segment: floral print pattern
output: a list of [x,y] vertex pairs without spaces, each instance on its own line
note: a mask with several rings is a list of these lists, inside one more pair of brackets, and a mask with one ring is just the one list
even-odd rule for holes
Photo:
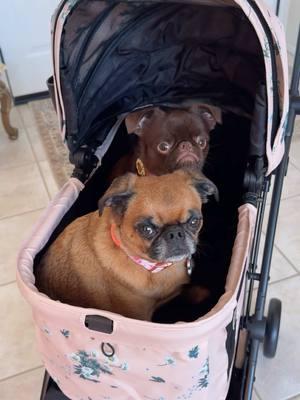
[[79,0],[68,0],[65,5],[64,9],[61,14],[60,17],[63,22],[65,21],[68,15],[72,10],[74,6],[78,3]]
[[66,338],[69,338],[70,334],[70,331],[65,329],[60,330],[61,334]]
[[175,359],[173,357],[169,356],[168,356],[166,357],[165,358],[165,363],[161,364],[158,364],[158,366],[166,366],[173,365],[174,367],[175,363]]
[[270,49],[269,42],[267,38],[265,38],[263,52],[265,58],[269,58],[271,57],[270,53]]
[[188,356],[191,358],[198,358],[199,353],[199,349],[198,345],[196,346],[189,351]]
[[204,363],[199,372],[196,376],[193,376],[193,377],[194,382],[192,386],[187,389],[185,393],[176,397],[176,400],[187,400],[192,399],[195,393],[207,388],[209,384],[209,359],[207,358]]
[[[121,361],[116,354],[109,357],[104,354],[100,351],[96,349],[91,350],[79,350],[68,355],[73,364],[73,370],[69,373],[73,373],[84,380],[96,383],[104,382],[100,377],[109,376],[114,376],[113,368],[126,373],[129,369],[129,365],[127,361]],[[208,357],[200,364],[200,368],[196,374],[192,377],[192,381],[189,387],[184,392],[177,395],[174,399],[179,400],[184,400],[193,399],[194,394],[209,387],[209,361]],[[176,357],[169,354],[164,357],[164,362],[145,369],[145,378],[156,384],[171,385],[177,391],[181,391],[182,387],[174,382],[168,382],[166,378],[149,371],[157,371],[157,368],[168,367],[176,367]],[[192,364],[199,363],[201,354],[199,344],[190,347],[186,352],[187,358],[187,362]],[[144,395],[144,399],[155,400],[166,400],[164,396],[155,397],[148,395]],[[66,339],[70,336],[70,331],[66,329],[61,329],[60,332]],[[108,386],[112,389],[117,390],[121,388],[111,382]],[[143,351],[148,351],[144,347]],[[195,370],[193,366],[190,370]],[[108,399],[109,397],[101,396]]]
[[85,351],[81,350],[76,353],[71,354],[71,359],[77,363],[74,366],[74,370],[75,374],[79,375],[80,378],[88,380],[95,382],[99,382],[98,379],[101,373],[108,374],[113,374],[106,364],[100,364],[97,359],[97,352],[91,352],[89,353]]
[[155,397],[144,396],[145,399],[150,400],[166,400],[166,398],[162,396],[161,396],[157,398],[158,397],[153,398]]
[[198,388],[200,388],[200,389],[208,387],[209,381],[208,383],[209,369],[209,359],[207,358],[204,365],[203,366],[200,372],[200,375],[198,383]]
[[117,368],[122,370],[123,371],[128,371],[129,367],[128,363],[126,362],[121,362],[117,356],[115,355],[114,355],[110,357],[105,356],[105,361],[103,362],[111,368]]
[[150,380],[151,381],[161,383],[165,383],[166,381],[164,379],[160,377],[152,376]]
[[47,335],[51,335],[51,331],[50,330],[47,326],[44,326],[41,328],[43,332]]

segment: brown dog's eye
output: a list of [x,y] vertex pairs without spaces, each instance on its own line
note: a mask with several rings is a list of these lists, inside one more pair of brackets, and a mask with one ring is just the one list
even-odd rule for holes
[[147,235],[147,236],[151,236],[154,232],[154,229],[149,226],[144,226],[143,229],[143,233]]
[[191,228],[196,229],[198,229],[200,225],[201,219],[197,217],[192,217],[188,222]]
[[150,239],[154,237],[156,235],[157,231],[154,227],[148,224],[141,224],[139,225],[138,226],[138,230],[142,236],[146,239]]
[[170,151],[171,145],[167,142],[162,142],[160,143],[159,143],[157,147],[158,151],[162,153],[166,153]]

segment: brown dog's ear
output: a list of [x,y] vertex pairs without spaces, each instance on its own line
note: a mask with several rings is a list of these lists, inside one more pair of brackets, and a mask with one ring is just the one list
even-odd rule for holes
[[220,108],[213,106],[205,104],[193,104],[190,108],[191,111],[202,116],[208,124],[210,130],[214,129],[216,123],[222,124],[222,112]]
[[136,175],[132,173],[128,173],[124,175],[115,179],[114,180],[109,188],[105,193],[98,203],[99,215],[102,215],[103,211],[105,207],[111,207],[114,213],[120,216],[124,214],[128,206],[129,201],[134,194],[133,187],[136,179]]
[[125,123],[128,133],[128,134],[133,133],[134,133],[139,136],[142,135],[142,128],[148,123],[150,119],[153,115],[155,113],[164,112],[157,108],[150,107],[130,113],[125,119]]
[[192,178],[193,186],[195,187],[201,198],[203,203],[209,202],[208,201],[208,196],[214,195],[213,196],[215,197],[216,201],[219,201],[219,193],[217,188],[215,184],[207,178],[203,176],[198,175],[200,176],[195,176]]

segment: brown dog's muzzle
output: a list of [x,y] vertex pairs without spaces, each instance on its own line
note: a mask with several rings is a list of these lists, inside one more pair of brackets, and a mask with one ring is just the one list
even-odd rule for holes
[[166,229],[163,235],[164,239],[169,243],[172,243],[175,247],[177,244],[179,245],[183,242],[185,241],[185,234],[184,229],[179,226],[171,226]]
[[191,256],[195,248],[195,244],[193,239],[185,232],[184,228],[179,225],[172,225],[167,227],[155,241],[151,248],[151,252],[150,256],[156,259],[160,260],[162,259],[167,260],[174,257],[179,258],[187,258]]

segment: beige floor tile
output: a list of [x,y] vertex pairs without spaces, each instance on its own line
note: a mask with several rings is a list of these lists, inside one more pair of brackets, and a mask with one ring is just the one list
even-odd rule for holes
[[43,177],[47,187],[49,193],[51,198],[53,198],[57,193],[59,189],[57,184],[53,176],[50,165],[48,161],[42,161],[39,163],[42,173]]
[[16,282],[0,287],[0,318],[1,322],[0,339],[0,358],[2,361],[0,364],[0,380],[25,371],[42,365],[41,359],[36,349],[33,322],[32,323],[31,311],[20,294]]
[[295,136],[299,135],[300,137],[300,116],[297,116],[295,122],[294,131],[294,135],[297,135]]
[[276,232],[275,242],[277,246],[298,271],[300,271],[300,196],[299,196],[281,201],[278,220]]
[[13,106],[11,110],[10,116],[10,120],[13,125],[17,128],[19,128],[24,127],[23,122],[21,115],[19,111],[19,106]]
[[[300,195],[300,170],[291,159],[289,165],[288,169],[288,173],[284,180],[283,184],[283,188],[282,192],[281,199],[284,199],[299,195]],[[271,185],[270,190],[267,196],[267,200],[266,204],[270,206],[272,198],[272,193],[274,188],[274,184],[275,178],[276,177],[272,176],[271,181]]]
[[31,148],[30,144],[27,137],[26,132],[22,127],[19,131],[19,136],[17,140],[10,140],[7,135],[4,135],[1,131],[0,138],[0,168],[12,168],[26,164],[34,162],[34,157]]
[[29,164],[19,167],[2,170],[0,176],[0,185],[1,189],[0,196],[0,218],[15,215],[45,207],[49,201],[49,198],[39,171],[37,166],[34,162],[33,164]]
[[[284,256],[278,249],[275,245],[273,251],[271,266],[270,275],[270,282],[274,282],[295,275],[297,272]],[[258,260],[258,272],[261,266],[262,260],[262,256],[265,240],[265,236],[263,233],[260,242],[261,243]]]
[[0,285],[11,282],[15,280],[17,255],[22,241],[24,237],[28,236],[34,224],[43,211],[40,210],[13,217],[7,218],[0,220],[0,244],[1,242],[0,251]]
[[265,358],[260,350],[256,373],[256,388],[261,399],[266,400],[285,400],[300,393],[300,343],[298,339],[299,335],[300,325],[299,311],[300,307],[300,276],[270,285],[268,289],[267,304],[270,298],[279,298],[282,302],[282,313],[280,335],[276,356],[272,359]]
[[290,160],[300,171],[300,133],[294,137],[290,150]]
[[257,394],[255,390],[255,388],[252,394],[252,400],[260,400],[260,399]]
[[26,128],[28,137],[32,147],[34,153],[37,161],[43,161],[47,160],[47,154],[42,141],[38,130],[35,126],[31,126]]
[[38,369],[10,378],[4,381],[0,382],[0,391],[2,400],[39,400],[41,391],[44,373],[44,368],[38,368]]
[[[295,133],[290,151],[290,161],[287,175],[284,181],[284,185],[283,189],[282,198],[285,198],[299,194],[300,190],[299,188],[300,174],[300,119],[299,117],[297,129]],[[271,195],[274,184],[274,176],[272,176],[272,181],[271,190],[269,194],[268,193],[267,204],[270,204],[271,200]]]
[[[294,166],[292,162],[290,162],[287,175],[284,181],[283,189],[281,198],[284,199],[297,195],[300,195],[300,170]],[[299,160],[300,158],[300,153],[299,155]]]
[[34,116],[29,105],[28,104],[24,104],[17,107],[19,113],[21,117],[21,119],[23,123],[26,128],[27,129],[38,126],[36,124],[36,122]]

